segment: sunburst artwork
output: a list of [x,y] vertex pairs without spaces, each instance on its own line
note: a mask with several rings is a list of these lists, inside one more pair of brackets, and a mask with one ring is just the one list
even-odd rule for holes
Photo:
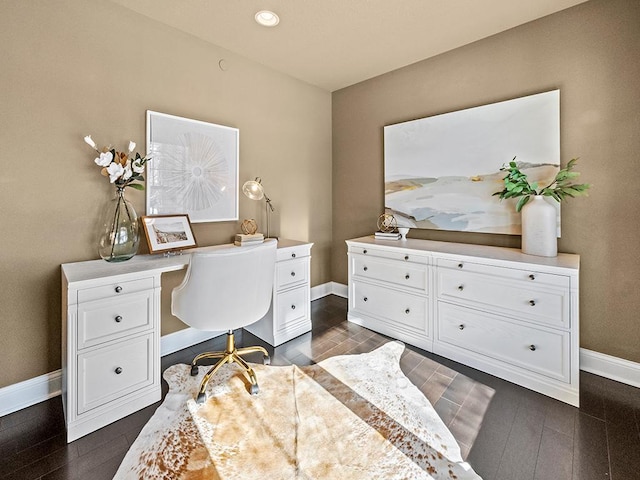
[[160,113],[147,111],[147,155],[153,159],[154,165],[148,168],[147,179],[147,215],[156,215],[182,213],[188,214],[192,222],[208,222],[234,220],[238,219],[238,200],[237,196],[238,172],[238,129]]

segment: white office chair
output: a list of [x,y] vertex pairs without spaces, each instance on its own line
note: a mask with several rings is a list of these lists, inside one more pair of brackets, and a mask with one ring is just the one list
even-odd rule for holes
[[202,380],[196,399],[198,403],[204,402],[206,386],[209,380],[224,364],[235,362],[241,366],[249,378],[251,394],[258,394],[259,388],[254,371],[240,355],[261,351],[265,365],[269,363],[269,353],[261,346],[248,347],[236,349],[233,330],[256,322],[266,314],[270,306],[274,278],[277,240],[268,238],[264,243],[254,246],[228,246],[191,254],[190,264],[182,284],[172,291],[172,313],[185,323],[197,329],[211,331],[228,330],[226,348],[224,352],[206,352],[198,355],[192,360],[191,375],[196,376],[198,372],[197,361],[207,358],[219,360],[207,373]]

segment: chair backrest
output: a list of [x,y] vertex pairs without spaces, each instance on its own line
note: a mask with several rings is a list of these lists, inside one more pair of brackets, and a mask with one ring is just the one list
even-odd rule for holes
[[275,269],[277,239],[268,239],[259,245],[238,247],[234,246],[216,247],[204,252],[192,253],[186,275],[181,285],[175,288],[172,293],[172,313],[190,326],[202,330],[219,331],[236,329],[253,323],[262,318],[268,311],[271,303]]

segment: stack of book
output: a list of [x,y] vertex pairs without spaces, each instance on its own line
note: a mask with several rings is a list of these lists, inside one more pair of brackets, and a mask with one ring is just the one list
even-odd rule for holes
[[395,231],[388,232],[376,231],[375,233],[375,237],[376,239],[389,240],[398,240],[402,237],[401,236],[399,232]]
[[253,234],[236,234],[234,244],[237,246],[242,246],[253,245],[261,243],[264,241],[264,237],[262,233],[257,233]]

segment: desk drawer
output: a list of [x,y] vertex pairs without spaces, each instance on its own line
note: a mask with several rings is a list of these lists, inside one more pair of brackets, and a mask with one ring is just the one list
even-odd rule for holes
[[307,285],[281,293],[277,295],[275,316],[276,320],[276,324],[274,325],[275,335],[283,335],[286,331],[295,329],[304,323],[308,323],[310,318],[309,311],[310,306],[309,297],[309,289]]
[[78,413],[80,414],[120,398],[137,390],[153,384],[153,359],[155,354],[152,342],[153,335],[149,334],[118,343],[107,347],[93,349],[85,353],[79,354],[77,360],[78,382]]
[[276,283],[275,287],[277,291],[299,284],[307,283],[309,280],[308,259],[304,258],[299,259],[276,262]]
[[95,287],[78,290],[78,303],[100,299],[110,298],[115,300],[116,299],[127,294],[150,289],[153,289],[154,285],[153,278],[152,277],[129,281],[115,282]]
[[87,302],[78,305],[78,317],[77,326],[78,350],[147,330],[152,329],[153,295],[153,290],[119,296],[117,299],[104,299]]
[[477,353],[565,382],[569,383],[569,364],[570,354],[569,333],[550,329],[538,328],[520,323],[512,322],[506,318],[438,301],[438,314],[437,340]]

